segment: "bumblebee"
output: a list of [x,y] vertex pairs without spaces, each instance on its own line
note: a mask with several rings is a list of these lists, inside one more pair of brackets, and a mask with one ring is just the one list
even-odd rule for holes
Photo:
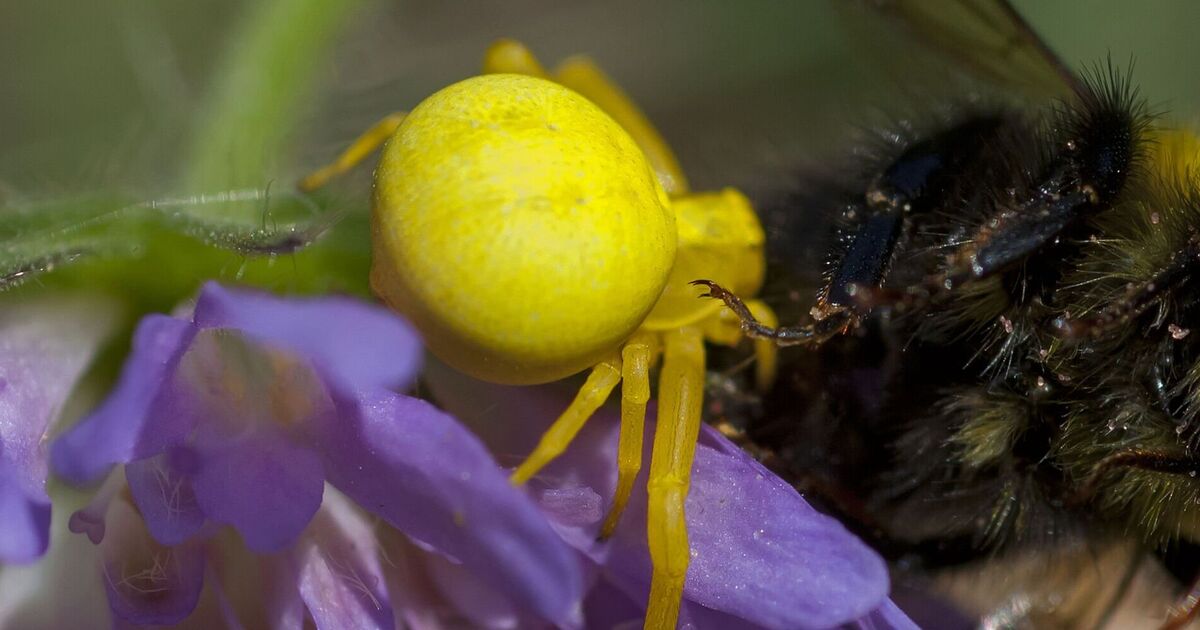
[[[1129,72],[1108,60],[1078,74],[1068,68],[1005,0],[880,0],[872,6],[1005,92],[1038,95],[1027,98],[967,98],[900,125],[846,181],[811,181],[764,213],[772,249],[794,250],[821,215],[837,217],[835,233],[811,307],[796,325],[779,328],[759,323],[734,293],[706,279],[695,282],[737,314],[747,335],[805,348],[788,356],[780,382],[746,435],[776,466],[853,523],[893,558],[930,567],[1043,552],[1088,564],[1114,548],[1130,548],[1129,559],[1153,549],[1189,581],[1196,571],[1184,550],[1200,539],[1200,334],[1200,244],[1200,139],[1152,114]],[[1181,626],[1196,615],[1200,589],[1194,585],[1174,611],[1155,610],[1168,626]],[[806,273],[776,265],[774,282]],[[1083,625],[1082,614],[1054,624]],[[1102,581],[1114,585],[1123,581],[1119,570]],[[799,305],[775,304],[781,315]],[[1033,603],[1022,614],[1038,619]]]

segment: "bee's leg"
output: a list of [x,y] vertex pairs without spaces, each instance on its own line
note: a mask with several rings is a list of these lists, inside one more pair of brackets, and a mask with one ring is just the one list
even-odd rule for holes
[[302,178],[297,185],[301,191],[310,192],[320,188],[333,178],[349,171],[385,143],[395,132],[407,114],[403,112],[398,112],[389,115],[371,127],[355,140],[334,162],[319,169]]
[[701,331],[694,327],[685,327],[664,333],[664,360],[659,383],[659,412],[653,447],[648,486],[647,527],[649,548],[653,567],[650,595],[644,628],[648,630],[671,630],[675,628],[690,556],[685,510],[685,503],[690,483],[690,474],[700,427],[704,379],[705,355]]
[[649,333],[638,333],[625,344],[622,351],[623,367],[623,377],[621,407],[621,418],[618,451],[618,477],[613,503],[604,521],[598,538],[602,540],[611,536],[621,516],[631,494],[634,482],[641,469],[642,461],[644,422],[647,403],[650,396],[649,371],[658,349],[656,336]]
[[[740,317],[729,308],[724,308],[702,322],[705,340],[715,343],[734,347],[743,337],[741,329],[742,323]],[[755,385],[760,392],[768,390],[774,382],[778,371],[778,346],[772,339],[757,337],[753,339],[755,360]],[[778,319],[773,310],[765,303],[760,300],[749,300],[744,302],[746,310],[755,321],[765,328],[778,329]]]
[[621,379],[622,371],[622,362],[619,356],[615,355],[596,365],[570,405],[542,436],[536,447],[511,475],[510,480],[515,484],[524,484],[543,467],[563,452],[576,435],[583,425],[604,402]]
[[[754,350],[756,362],[755,375],[755,383],[757,390],[766,392],[774,384],[778,371],[778,358],[777,345],[766,339],[754,339]],[[765,303],[760,300],[751,300],[746,305],[754,317],[768,327],[778,327],[778,319],[773,310]]]
[[916,308],[942,290],[936,287],[917,287],[901,292],[884,288],[891,264],[921,219],[945,205],[947,191],[953,190],[951,183],[962,177],[1004,126],[1005,121],[998,117],[973,118],[908,148],[872,180],[860,199],[849,200],[843,214],[848,227],[842,228],[839,241],[846,245],[834,262],[813,314],[812,324],[779,329],[761,324],[733,294],[710,282],[697,282],[710,288],[709,296],[721,299],[740,317],[747,335],[772,340],[779,345],[818,344],[857,326],[863,315],[878,307],[898,309]]
[[880,188],[882,184],[876,183],[867,193],[868,204],[864,206],[853,206],[845,213],[853,217],[856,213],[865,216],[841,235],[842,240],[848,243],[846,250],[833,265],[828,282],[822,291],[822,301],[838,306],[852,306],[859,287],[881,287],[906,226],[906,217],[912,210],[912,203],[897,198],[895,193],[887,194]]
[[982,116],[968,119],[925,140],[911,145],[872,180],[860,199],[850,200],[842,214],[846,225],[838,236],[844,248],[833,262],[826,284],[821,292],[821,307],[865,310],[862,305],[895,307],[914,303],[916,291],[894,293],[883,289],[893,260],[924,221],[953,201],[955,182],[977,169],[984,153],[1007,123],[1002,116]]
[[1130,468],[1166,473],[1185,475],[1193,472],[1200,467],[1200,460],[1181,451],[1135,447],[1130,447],[1115,452],[1107,456],[1094,466],[1088,476],[1078,488],[1071,500],[1075,504],[1085,503],[1094,497],[1104,476],[1115,469]]
[[740,320],[742,330],[747,336],[757,339],[767,340],[781,347],[819,343],[833,334],[822,335],[824,328],[820,327],[824,321],[795,327],[774,327],[760,321],[752,311],[750,307],[737,296],[716,283],[708,280],[694,280],[690,284],[708,288],[707,292],[699,296],[723,300],[726,305]]
[[[1022,295],[1037,296],[1049,304],[1058,285],[1060,261],[1077,256],[1083,239],[1089,234],[1088,219],[1110,208],[1122,190],[1141,141],[1137,119],[1141,104],[1133,103],[1121,110],[1098,113],[1085,108],[1070,114],[1074,119],[1061,126],[1073,136],[1059,139],[1059,145],[1066,149],[1048,159],[1041,178],[1020,187],[1020,191],[995,210],[950,258],[944,279],[947,290],[952,290],[962,284],[1002,274],[1019,268],[1023,276]],[[1101,313],[1092,321],[1072,322],[1065,318],[1054,325],[1064,337],[1098,334],[1129,316],[1131,312],[1120,306],[1109,313]]]
[[1054,135],[1058,150],[1047,159],[1040,176],[1016,189],[1017,193],[995,208],[951,258],[950,269],[946,277],[948,288],[995,275],[1020,267],[1029,275],[1031,258],[1038,259],[1049,269],[1056,270],[1058,261],[1077,253],[1079,240],[1087,235],[1087,220],[1109,208],[1124,188],[1140,147],[1144,142],[1139,112],[1144,103],[1135,100],[1115,109],[1108,104],[1091,104],[1069,111]]
[[[1036,254],[1063,256],[1063,252],[1053,246],[1061,240],[1063,248],[1072,240],[1071,231],[1088,217],[1107,207],[1088,189],[1069,190],[1048,198],[1040,198],[1042,188],[1035,187],[1036,192],[1028,193],[1034,198],[1018,200],[1015,205],[1023,211],[1014,216],[1010,208],[997,209],[998,216],[989,218],[968,238],[966,243],[949,257],[946,270],[933,284],[940,285],[947,291],[956,290],[964,284],[1001,274],[1017,267]],[[1043,185],[1049,188],[1066,186],[1051,179]]]
[[1194,239],[1176,253],[1171,263],[1145,282],[1130,287],[1121,299],[1106,306],[1097,313],[1088,316],[1072,317],[1065,315],[1052,321],[1052,328],[1057,335],[1069,339],[1076,339],[1101,336],[1139,316],[1152,306],[1160,302],[1163,296],[1184,284],[1200,270],[1200,241]]
[[893,289],[874,286],[855,285],[852,289],[851,300],[857,310],[864,313],[880,308],[885,308],[897,313],[919,310],[928,305],[934,298],[947,292],[941,276],[933,276],[920,283],[901,289]]

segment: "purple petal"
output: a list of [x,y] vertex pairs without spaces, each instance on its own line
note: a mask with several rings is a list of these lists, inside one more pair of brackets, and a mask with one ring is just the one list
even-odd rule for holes
[[[738,616],[704,607],[692,601],[685,597],[679,613],[679,627],[697,630],[763,630],[763,626]],[[806,626],[796,626],[801,629]]]
[[[795,490],[709,427],[704,428],[697,450],[687,508],[692,559],[684,593],[689,601],[768,627],[830,627],[858,619],[885,604],[889,580],[883,560],[836,521],[812,509]],[[507,429],[497,440],[505,453],[533,441],[554,415],[537,416],[547,405],[560,411],[566,403],[558,389],[511,388],[475,382],[434,369],[431,384],[437,396],[466,418],[486,415],[488,425]],[[648,420],[643,470],[629,505],[613,538],[606,545],[593,542],[598,523],[575,517],[585,512],[570,509],[571,520],[556,520],[556,529],[568,542],[605,567],[613,579],[621,581],[632,599],[645,602],[650,571],[646,540],[645,485],[654,423]],[[589,422],[568,450],[530,485],[557,491],[541,494],[556,499],[547,511],[555,517],[563,514],[562,491],[584,497],[588,487],[604,498],[606,509],[615,485],[615,455],[618,423],[614,413],[605,409]]]
[[702,443],[698,449],[688,506],[694,555],[687,596],[698,603],[772,627],[827,627],[855,619],[885,603],[889,587],[888,571],[881,558],[834,519],[817,512],[791,487],[727,441],[714,430],[705,427],[709,443],[716,441],[727,448],[719,450]]
[[115,470],[109,474],[103,484],[92,496],[87,505],[71,514],[68,523],[68,530],[76,534],[85,534],[93,545],[99,545],[103,542],[107,528],[106,521],[112,501],[128,487],[123,468]]
[[[225,630],[245,630],[240,620],[232,602],[221,583],[220,579],[210,579],[209,582],[211,595],[216,601],[215,607],[217,608],[219,622],[224,626]],[[301,623],[297,623],[287,627],[298,627]]]
[[567,623],[578,611],[582,588],[578,563],[571,550],[559,540],[529,497],[511,485],[479,441],[453,419],[423,401],[377,390],[356,400],[338,400],[339,420],[325,425],[322,437],[330,482],[361,505],[420,542],[461,562],[465,568],[518,604],[552,621]]
[[292,554],[277,554],[266,556],[259,556],[260,562],[259,573],[263,583],[264,591],[259,602],[266,615],[265,627],[275,630],[290,630],[304,627],[307,614],[305,605],[298,590],[299,573]]
[[0,313],[0,563],[25,563],[39,557],[47,548],[50,503],[45,491],[46,470],[45,437],[66,399],[92,358],[98,346],[111,327],[115,310],[93,298],[50,296],[27,296],[20,301],[6,300]]
[[557,524],[568,527],[589,528],[599,522],[605,516],[606,502],[593,488],[586,486],[572,486],[559,488],[546,488],[537,493],[537,501],[543,511]]
[[212,522],[233,525],[253,551],[277,551],[296,539],[320,505],[325,479],[319,456],[307,440],[307,427],[317,415],[332,413],[332,405],[319,380],[308,364],[285,352],[262,347],[233,330],[217,329],[198,331],[147,414],[154,418],[172,418],[175,423],[195,427],[183,443],[167,448],[164,457],[131,468],[130,485],[156,538],[165,543],[186,539],[198,529],[202,515]]
[[205,515],[197,502],[191,479],[178,471],[189,469],[189,460],[195,460],[195,455],[189,448],[177,447],[165,453],[151,458],[128,463],[124,468],[130,491],[152,535],[161,545],[179,545],[200,531],[205,522]]
[[298,585],[300,594],[317,627],[323,630],[354,629],[392,629],[395,625],[371,525],[343,496],[330,491],[323,507],[314,519],[300,547],[296,552],[299,569]]
[[338,387],[348,390],[377,387],[402,390],[410,386],[420,367],[422,352],[419,337],[409,324],[388,310],[349,298],[327,297],[308,299],[285,299],[259,292],[226,288],[210,282],[203,289],[195,309],[194,322],[202,328],[235,328],[269,345],[288,350],[313,362],[325,378],[332,380]]
[[[645,613],[645,603],[648,591],[648,583],[633,583],[627,580],[620,580],[614,584],[609,576],[604,576],[590,591],[584,610],[588,617],[587,627],[637,629],[641,628]],[[704,607],[685,599],[681,605],[677,627],[692,630],[762,630],[763,627],[740,618]]]
[[[967,630],[979,626],[978,620],[968,615],[942,596],[921,588],[916,584],[900,584],[893,587],[890,603],[873,612],[865,621],[880,627],[924,628],[928,630]],[[904,621],[897,616],[903,614],[910,625],[903,625]]]
[[865,616],[847,625],[848,630],[920,630],[920,626],[916,624],[895,604],[888,599],[877,609]]
[[589,591],[583,607],[587,628],[626,628],[633,630],[642,627],[642,621],[645,615],[645,605],[635,601],[603,575]]
[[436,557],[432,553],[421,549],[408,538],[393,528],[385,525],[379,525],[374,532],[380,548],[380,553],[386,560],[384,567],[387,586],[393,605],[394,616],[402,621],[401,626],[414,630],[442,630],[449,626],[455,626],[447,620],[452,614],[428,574],[426,567],[429,558]]
[[229,524],[236,528],[250,549],[265,553],[277,551],[294,542],[320,507],[324,484],[324,471],[318,455],[310,448],[294,444],[280,432],[261,429],[234,440],[197,437],[199,468],[191,480],[196,502],[211,521]]
[[115,615],[136,625],[172,624],[181,621],[195,609],[202,591],[205,566],[202,548],[196,543],[170,547],[161,546],[152,539],[134,508],[124,500],[113,500],[106,519],[108,532],[102,544],[105,584],[110,606]]
[[[686,599],[725,613],[771,628],[826,628],[860,618],[884,603],[890,582],[882,559],[835,520],[812,509],[795,490],[712,430],[705,426],[693,466],[692,483],[686,504],[692,559],[685,588]],[[622,523],[607,549],[585,548],[614,573],[634,582],[645,582],[650,569],[645,540],[645,489],[643,473]],[[610,452],[612,445],[580,442],[579,449]],[[611,436],[595,430],[580,438],[599,437],[611,442]]]
[[151,456],[183,438],[190,429],[186,422],[188,416],[170,413],[171,409],[162,409],[151,418],[149,411],[160,391],[164,379],[171,375],[195,333],[195,328],[186,322],[160,315],[150,315],[142,320],[134,336],[133,348],[114,391],[99,408],[56,441],[51,449],[51,462],[56,473],[75,483],[91,482],[102,476],[111,465]]
[[11,472],[0,459],[0,564],[33,562],[47,550],[51,513],[51,504],[43,491],[28,491],[19,481],[19,476]]
[[85,508],[72,513],[69,519],[68,526],[69,531],[73,533],[86,535],[90,542],[96,545],[100,544],[103,540],[106,528],[105,522],[102,516],[97,517],[96,513]]
[[510,600],[482,581],[467,568],[436,555],[427,554],[425,562],[426,571],[444,598],[454,606],[473,627],[494,630],[505,630],[535,625],[529,621],[522,623],[522,616],[519,610]]

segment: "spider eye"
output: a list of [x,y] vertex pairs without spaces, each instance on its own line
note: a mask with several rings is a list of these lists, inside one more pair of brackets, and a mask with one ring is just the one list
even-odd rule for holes
[[677,243],[675,218],[666,195],[641,150],[620,126],[581,95],[549,81],[525,76],[499,74],[474,77],[441,90],[413,109],[388,144],[375,175],[372,288],[394,309],[408,316],[422,331],[433,352],[459,370],[504,384],[553,381],[590,366],[612,351],[641,324],[661,294],[675,258]]

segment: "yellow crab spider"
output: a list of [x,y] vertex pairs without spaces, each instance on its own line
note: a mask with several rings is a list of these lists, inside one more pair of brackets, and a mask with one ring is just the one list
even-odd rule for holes
[[[615,529],[641,467],[643,423],[650,392],[650,372],[660,356],[658,426],[654,437],[648,486],[648,542],[653,568],[645,628],[664,630],[675,627],[689,559],[684,507],[700,423],[705,367],[704,340],[731,345],[741,340],[740,323],[719,301],[701,300],[689,281],[705,277],[746,296],[757,293],[764,274],[763,231],[747,199],[738,190],[692,193],[674,155],[644,115],[587,57],[573,57],[549,74],[522,44],[504,39],[487,50],[483,74],[442,89],[405,114],[392,114],[363,134],[335,162],[301,180],[300,188],[312,191],[386,144],[374,180],[371,285],[376,295],[419,327],[431,351],[455,368],[485,380],[513,384],[548,383],[591,368],[577,396],[512,475],[513,483],[524,483],[564,450],[586,421],[622,380],[617,490],[599,534],[604,539]],[[765,386],[775,375],[775,348],[768,340],[755,340],[757,383]],[[775,317],[763,303],[747,302],[758,319],[774,326]]]

